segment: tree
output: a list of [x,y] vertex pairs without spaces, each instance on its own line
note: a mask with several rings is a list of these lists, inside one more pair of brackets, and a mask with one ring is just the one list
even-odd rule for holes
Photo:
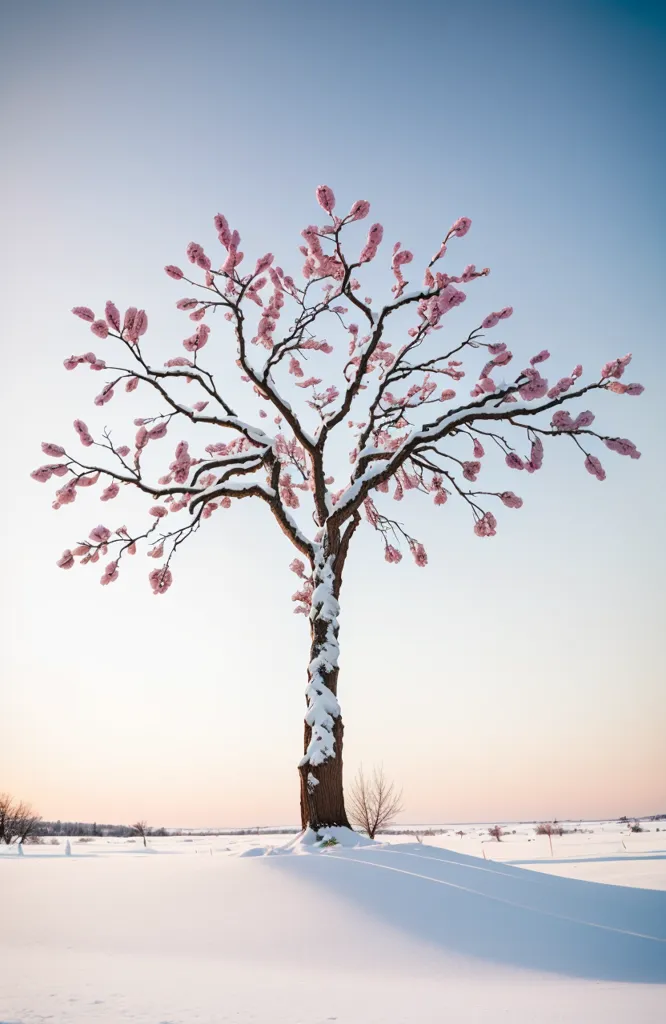
[[394,784],[386,779],[382,767],[374,770],[371,780],[366,778],[361,767],[350,789],[349,808],[349,817],[353,825],[367,833],[370,838],[374,839],[376,833],[393,822],[402,809],[401,800],[402,793],[396,792]]
[[31,836],[37,833],[39,824],[42,819],[26,801],[15,801],[9,794],[3,793],[0,796],[0,840],[8,845],[15,840],[23,842]]
[[490,836],[497,840],[499,843],[502,839],[504,833],[501,827],[496,825],[488,830]]
[[[94,436],[83,419],[74,420],[75,435],[87,455],[51,442],[41,444],[51,461],[31,473],[38,482],[61,477],[53,508],[71,504],[82,491],[100,484],[102,502],[114,501],[122,488],[131,488],[148,498],[148,524],[140,528],[93,526],[87,538],[64,551],[57,564],[64,569],[109,557],[100,580],[104,586],[117,581],[122,563],[143,545],[154,562],[148,578],[155,595],[165,594],[171,586],[174,556],[186,541],[236,500],[255,499],[265,505],[299,555],[290,565],[300,580],[295,611],[309,617],[310,639],[303,755],[299,763],[302,826],[348,825],[342,786],[343,723],[338,699],[339,603],[345,561],[363,516],[382,542],[386,561],[399,563],[404,543],[419,567],[427,564],[425,546],[379,504],[391,485],[396,502],[409,491],[427,495],[441,508],[453,494],[467,504],[478,538],[494,537],[497,525],[492,502],[517,510],[523,502],[512,490],[490,491],[475,487],[489,445],[513,473],[534,473],[542,467],[545,439],[568,443],[583,454],[585,469],[599,481],[606,476],[600,460],[587,448],[592,441],[633,459],[641,456],[632,441],[593,431],[594,414],[586,409],[572,415],[561,406],[600,391],[635,397],[643,388],[620,381],[632,356],[610,360],[590,383],[581,383],[582,365],[550,384],[540,373],[549,351],[538,351],[515,376],[503,377],[513,357],[505,342],[486,341],[486,333],[513,314],[510,306],[487,314],[477,326],[449,342],[439,330],[463,315],[455,311],[467,297],[460,284],[472,284],[489,273],[470,264],[457,276],[438,270],[450,242],[466,236],[472,221],[458,218],[425,268],[423,283],[408,291],[404,273],[414,256],[397,242],[389,259],[394,281],[391,300],[381,306],[366,296],[357,275],[376,257],[384,233],[380,223],[372,224],[364,244],[346,240],[370,209],[368,201],[357,200],[346,217],[337,217],[332,189],[320,185],[316,194],[328,223],[304,228],[302,283],[276,266],[272,252],[264,255],[245,273],[239,235],[220,213],[213,219],[224,253],[219,270],[198,242],[186,246],[193,277],[172,264],[164,269],[170,278],[190,284],[193,293],[175,303],[196,325],[183,344],[186,353],[166,359],[146,341],[148,322],[145,310],[130,306],[122,316],[110,300],[101,318],[85,305],[72,311],[87,324],[104,351],[68,356],[65,369],[87,368],[106,377],[94,404],[103,409],[121,387],[144,398],[131,445],[106,427]],[[258,426],[237,414],[220,382],[214,361],[205,368],[201,354],[212,333],[206,318],[218,313],[231,337],[225,350],[221,330],[218,351],[238,367],[249,404],[259,404]],[[449,387],[466,376],[459,355],[484,355],[466,397]],[[348,431],[351,468],[337,487],[331,470]],[[156,467],[160,440],[183,428],[160,476]],[[324,385],[325,360],[332,366]]]
[[547,822],[537,824],[535,831],[537,835],[544,835],[548,836],[550,845],[551,856],[553,856],[552,836],[555,834],[562,834],[562,829],[558,828],[555,823]]
[[130,827],[142,838],[144,847],[147,847],[147,837],[150,833],[146,820],[139,820]]

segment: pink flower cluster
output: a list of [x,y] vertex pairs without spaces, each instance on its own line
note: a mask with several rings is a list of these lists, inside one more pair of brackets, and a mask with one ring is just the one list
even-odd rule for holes
[[363,263],[371,261],[376,255],[383,238],[383,228],[380,223],[376,223],[371,226],[368,234],[366,243],[359,257],[359,262]]
[[491,512],[487,512],[475,522],[474,533],[480,537],[496,536],[497,521]]
[[154,594],[162,594],[166,592],[172,584],[173,580],[172,573],[166,565],[160,568],[152,570],[149,574],[149,581]]

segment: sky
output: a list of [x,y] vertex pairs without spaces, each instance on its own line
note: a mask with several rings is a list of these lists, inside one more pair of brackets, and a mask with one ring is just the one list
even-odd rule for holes
[[[360,529],[346,567],[342,598],[340,699],[345,723],[345,776],[379,764],[403,791],[403,822],[597,818],[666,812],[666,704],[662,644],[664,613],[664,419],[658,391],[664,361],[664,7],[640,2],[367,3],[175,3],[4,3],[0,56],[2,373],[0,404],[6,487],[2,507],[1,589],[0,787],[33,802],[45,818],[197,827],[295,823],[308,644],[307,623],[293,612],[292,548],[263,508],[245,501],[215,519],[179,555],[170,592],[156,601],[140,565],[128,566],[114,587],[100,588],[95,569],[59,570],[55,560],[104,516],[118,526],[135,508],[121,496],[110,511],[85,493],[74,506],[51,511],[52,489],[28,478],[42,460],[40,441],[69,442],[74,417],[126,430],[143,409],[123,398],[100,411],[91,404],[100,379],[64,372],[62,358],[91,347],[86,325],[70,316],[72,305],[146,307],[156,351],[177,352],[183,329],[179,286],[163,275],[165,263],[182,263],[190,239],[215,249],[214,213],[225,212],[252,258],[273,250],[285,269],[300,270],[299,231],[318,219],[315,186],[330,184],[344,207],[363,197],[385,229],[384,257],[368,272],[373,298],[390,300],[389,246],[398,239],[426,261],[457,216],[472,217],[472,229],[451,254],[452,266],[491,266],[447,330],[467,330],[494,308],[515,307],[500,336],[522,358],[548,347],[556,377],[580,361],[594,375],[606,360],[633,351],[630,379],[647,385],[640,400],[601,395],[593,404],[600,430],[634,439],[644,456],[638,462],[600,451],[608,476],[602,484],[585,472],[580,452],[551,444],[539,475],[492,469],[498,487],[515,489],[526,502],[521,510],[502,509],[496,538],[477,539],[465,509],[451,501],[441,510],[419,495],[399,507],[405,524],[428,548],[429,566],[389,565],[371,528]],[[229,394],[244,409],[230,347]]]

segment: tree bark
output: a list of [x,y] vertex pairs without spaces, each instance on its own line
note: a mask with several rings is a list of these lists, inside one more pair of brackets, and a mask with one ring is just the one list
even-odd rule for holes
[[343,724],[337,699],[338,665],[338,597],[341,580],[341,564],[336,567],[334,555],[323,553],[321,559],[315,568],[311,616],[311,640],[310,661],[308,669],[307,708],[304,732],[304,755],[299,766],[301,819],[302,829],[337,826],[350,827],[344,804],[342,751],[343,745]]

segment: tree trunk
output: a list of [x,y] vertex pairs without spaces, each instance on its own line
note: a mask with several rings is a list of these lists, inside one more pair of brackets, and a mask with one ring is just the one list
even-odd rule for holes
[[304,755],[299,765],[301,797],[301,822],[304,829],[309,827],[315,830],[328,826],[350,827],[344,804],[342,762],[343,724],[337,699],[339,610],[337,598],[340,582],[333,571],[334,557],[323,558],[315,568],[311,615],[311,647],[306,694],[307,702],[304,736]]

